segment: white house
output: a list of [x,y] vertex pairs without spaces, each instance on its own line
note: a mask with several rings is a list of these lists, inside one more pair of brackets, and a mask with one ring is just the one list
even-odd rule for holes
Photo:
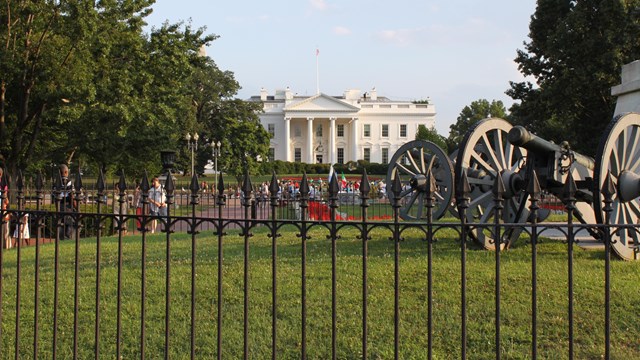
[[284,90],[277,90],[274,95],[269,95],[266,90],[262,89],[259,96],[252,96],[250,101],[263,101],[264,113],[260,115],[260,121],[271,135],[270,150],[270,160],[279,160],[312,163],[344,163],[351,161],[363,160],[380,163],[388,163],[394,152],[403,144],[414,139],[419,125],[424,125],[428,128],[434,127],[436,111],[433,104],[415,104],[409,101],[395,101],[378,95],[375,89],[363,94],[358,90],[346,90],[343,96],[330,96],[322,93],[312,96],[297,96],[288,88]]

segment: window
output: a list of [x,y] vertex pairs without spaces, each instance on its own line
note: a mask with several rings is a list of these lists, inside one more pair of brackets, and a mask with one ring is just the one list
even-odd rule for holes
[[337,127],[337,137],[344,137],[344,124],[338,124]]
[[337,148],[337,163],[340,164],[344,164],[344,148]]
[[407,125],[405,124],[401,124],[400,127],[400,137],[402,138],[406,138],[407,136]]
[[381,136],[384,137],[389,137],[389,125],[387,124],[383,124],[381,130]]
[[271,162],[275,161],[275,148],[271,147],[270,149],[269,147],[268,161]]
[[382,164],[387,164],[389,161],[389,149],[387,148],[382,148]]
[[268,126],[268,131],[271,139],[272,137],[272,140],[275,136],[275,124],[271,123],[269,123]]
[[363,127],[363,137],[370,137],[371,135],[371,131],[370,124],[364,124]]
[[301,137],[301,127],[298,125],[297,124],[294,128],[294,136],[297,137]]
[[369,148],[364,148],[363,151],[364,149],[363,157],[365,161],[370,162],[371,160],[371,149]]
[[316,137],[321,137],[323,136],[322,131],[323,133],[322,124],[318,124],[316,128]]
[[321,164],[323,163],[323,155],[321,154],[316,154],[316,163]]
[[294,151],[294,161],[297,162],[301,162],[301,148],[295,148]]

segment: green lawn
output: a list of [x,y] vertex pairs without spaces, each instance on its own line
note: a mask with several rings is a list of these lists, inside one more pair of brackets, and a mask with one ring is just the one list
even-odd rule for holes
[[[566,243],[548,241],[539,245],[538,292],[538,354],[541,359],[568,358],[567,281]],[[400,359],[421,359],[426,357],[427,333],[427,245],[417,232],[407,231],[400,246]],[[504,359],[530,359],[531,276],[530,247],[522,238],[515,248],[502,253],[502,331],[501,345]],[[460,358],[460,251],[453,231],[441,231],[434,246],[434,354],[437,359]],[[354,229],[343,229],[337,244],[337,337],[338,359],[351,359],[361,357],[362,315],[362,243]],[[386,359],[393,357],[393,311],[394,257],[390,231],[377,229],[369,242],[368,283],[369,358]],[[587,252],[575,247],[575,343],[577,359],[599,359],[604,351],[604,264],[602,252]],[[316,228],[307,244],[307,271],[308,357],[315,359],[329,359],[331,346],[331,245],[325,229]],[[301,318],[301,241],[292,228],[284,228],[278,240],[278,357],[285,359],[299,358],[301,346],[300,328]],[[468,355],[470,359],[494,359],[494,253],[472,248],[468,253]],[[640,281],[640,263],[612,261],[612,315],[611,334],[613,359],[640,359],[639,285]],[[256,229],[250,240],[250,358],[259,359],[270,357],[271,330],[271,240],[265,227]],[[212,359],[216,353],[217,238],[209,232],[197,237],[196,318],[197,358]],[[242,329],[243,237],[230,230],[224,240],[223,293],[223,358],[240,358],[243,347]],[[191,237],[185,234],[175,234],[171,241],[171,358],[187,358],[189,353],[191,257]],[[146,358],[162,358],[164,349],[165,268],[165,238],[160,234],[147,239],[146,324]],[[123,240],[122,356],[126,359],[139,358],[141,277],[141,237],[131,235]],[[103,239],[101,265],[101,353],[103,358],[114,358],[116,325],[117,237]],[[80,300],[79,359],[92,358],[95,309],[95,239],[82,239],[80,249]],[[58,358],[70,358],[73,341],[73,302],[74,242],[62,242],[60,260]],[[13,358],[14,346],[17,251],[13,249],[4,252],[2,286],[2,336],[0,344],[0,359]],[[34,269],[35,247],[21,249],[21,315],[20,358],[32,358],[33,347]],[[51,358],[54,246],[41,247],[40,270],[40,358]]]

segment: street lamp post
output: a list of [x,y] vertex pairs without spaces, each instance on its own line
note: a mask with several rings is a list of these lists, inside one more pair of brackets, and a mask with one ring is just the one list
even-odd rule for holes
[[194,133],[193,136],[189,133],[187,133],[185,137],[185,139],[187,142],[188,147],[191,152],[191,174],[192,176],[196,173],[195,172],[194,153],[198,146],[198,142],[199,136],[197,133]]
[[216,143],[212,142],[211,146],[213,151],[214,161],[214,186],[213,193],[215,194],[217,191],[217,185],[218,171],[217,160],[220,155],[221,146],[221,142],[217,141]]

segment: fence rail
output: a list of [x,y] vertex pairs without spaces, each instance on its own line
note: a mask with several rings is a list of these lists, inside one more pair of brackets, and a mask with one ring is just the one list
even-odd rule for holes
[[[604,248],[603,264],[596,265],[604,277],[602,305],[591,311],[604,313],[603,323],[593,330],[604,337],[596,346],[605,358],[611,358],[611,234],[621,230],[637,232],[637,225],[574,224],[575,198],[564,202],[569,221],[563,224],[536,224],[540,189],[530,189],[533,224],[505,224],[500,221],[504,201],[497,191],[494,223],[467,223],[468,189],[459,188],[457,202],[458,222],[436,222],[431,218],[436,199],[429,187],[424,194],[424,221],[408,222],[400,220],[400,184],[393,184],[391,199],[370,199],[370,185],[365,172],[358,194],[341,195],[334,177],[322,198],[311,200],[305,175],[298,185],[294,198],[279,196],[276,176],[269,185],[269,197],[259,196],[247,176],[241,189],[243,196],[234,200],[224,194],[224,186],[215,194],[201,192],[195,176],[188,192],[176,191],[170,179],[166,185],[168,212],[166,216],[149,216],[149,186],[146,178],[142,181],[140,198],[143,209],[137,214],[120,211],[130,203],[124,178],[117,184],[116,209],[106,201],[110,197],[101,176],[94,194],[83,193],[79,179],[71,195],[60,178],[50,194],[45,192],[41,179],[36,179],[33,194],[26,195],[20,175],[15,185],[16,204],[3,212],[1,238],[10,233],[16,236],[15,249],[0,249],[0,358],[35,358],[110,358],[183,357],[188,352],[191,357],[255,357],[265,353],[256,337],[270,337],[267,352],[272,358],[387,358],[473,357],[487,348],[468,339],[478,326],[470,326],[470,303],[475,294],[469,292],[474,264],[469,262],[470,235],[481,230],[504,242],[509,231],[524,231],[530,247],[530,270],[529,333],[522,358],[539,358],[540,299],[548,289],[538,286],[540,236],[554,230],[566,242],[566,324],[559,325],[567,345],[565,358],[576,357],[574,245],[580,230],[595,232]],[[493,325],[481,327],[494,333],[491,348],[497,360],[507,351],[503,343],[505,325],[510,331],[513,325],[504,323],[504,269],[512,265],[501,260],[508,253],[496,246],[492,276],[493,303],[479,306],[494,308]],[[448,250],[459,274],[439,275],[459,287],[457,303],[445,319],[433,314],[451,299],[439,299],[434,290],[439,274],[433,269],[437,238],[450,236],[456,245]],[[433,328],[456,317],[457,351],[443,349]],[[423,279],[412,279],[413,273],[403,273],[414,249],[425,271]],[[380,305],[370,291],[386,280],[392,289],[391,302]],[[388,280],[371,271],[381,261],[370,247],[389,256]],[[384,321],[393,322],[392,341],[377,336]],[[417,298],[403,298],[403,290],[415,283],[423,285]],[[346,344],[341,335],[350,330],[360,334],[358,345]],[[419,349],[406,349],[410,337],[423,338]],[[64,205],[67,194],[85,207],[68,208]],[[357,261],[356,276],[341,257]],[[380,215],[372,221],[370,213],[373,204],[380,206]],[[326,304],[331,321],[317,314]],[[326,330],[326,341],[308,338]],[[640,346],[635,338],[629,350],[640,354]],[[188,346],[179,342],[179,334],[188,333]],[[252,328],[269,329],[269,335],[252,333]],[[420,303],[421,313],[412,313],[411,303]],[[318,341],[330,349],[326,354],[317,350]],[[268,309],[269,324],[255,324],[264,320],[265,305]],[[285,233],[295,233],[295,240],[282,240]],[[346,313],[357,313],[357,326]],[[158,223],[158,233],[152,235],[153,221]],[[271,279],[266,285],[258,279],[263,275]],[[613,194],[607,194],[604,205],[610,204]],[[25,240],[25,224],[31,231]],[[89,195],[94,204],[85,205]],[[420,239],[415,245],[407,238]],[[62,240],[71,231],[71,240]],[[359,299],[352,304],[354,291]]]

